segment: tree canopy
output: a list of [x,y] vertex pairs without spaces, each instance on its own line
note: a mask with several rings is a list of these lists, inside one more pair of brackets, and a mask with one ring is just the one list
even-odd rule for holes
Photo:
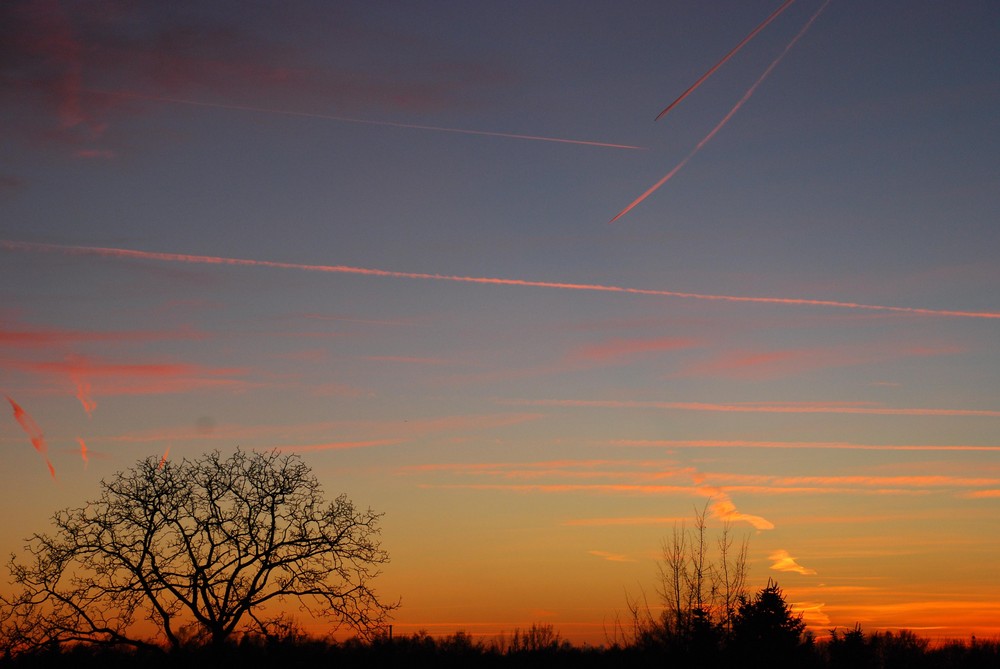
[[25,562],[13,554],[9,566],[17,590],[13,596],[0,598],[0,635],[9,652],[72,642],[138,646],[165,644],[177,648],[187,639],[219,644],[243,629],[267,634],[289,621],[274,604],[290,599],[311,616],[328,619],[336,626],[346,624],[363,634],[380,629],[394,605],[381,602],[370,584],[389,557],[379,544],[381,514],[356,508],[344,494],[327,503],[317,478],[298,455],[237,451],[227,458],[216,452],[178,462],[149,458],[103,482],[99,497],[78,508],[62,510],[53,516],[54,532],[36,534],[27,539]]

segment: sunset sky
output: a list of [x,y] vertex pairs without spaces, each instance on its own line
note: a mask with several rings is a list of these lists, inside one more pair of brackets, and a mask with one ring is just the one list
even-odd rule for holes
[[10,555],[57,510],[97,496],[100,481],[148,456],[182,459],[216,449],[280,449],[302,454],[332,497],[340,493],[384,513],[383,541],[392,558],[376,588],[388,600],[400,598],[395,631],[490,635],[543,622],[574,642],[601,643],[629,593],[655,595],[656,561],[674,525],[707,507],[710,526],[749,535],[752,585],[775,578],[812,628],[911,629],[930,637],[997,636],[1000,626],[1000,4],[992,0],[796,0],[658,121],[663,111],[783,3],[778,0],[647,1],[199,2],[14,0],[0,4],[0,363],[0,555]]

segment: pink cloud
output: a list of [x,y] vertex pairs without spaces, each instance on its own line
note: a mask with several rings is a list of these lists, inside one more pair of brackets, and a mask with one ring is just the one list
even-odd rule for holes
[[587,553],[607,561],[616,562],[636,562],[636,559],[623,554],[611,553],[606,551],[596,550],[591,550]]
[[580,360],[592,362],[608,362],[625,358],[631,358],[646,354],[686,349],[698,345],[695,340],[684,338],[660,338],[658,339],[613,339],[597,344],[581,346],[571,351],[567,357],[571,360]]
[[778,350],[774,351],[742,351],[726,352],[711,359],[686,366],[676,375],[695,377],[712,376],[746,379],[766,379],[793,375],[819,369],[863,365],[909,357],[932,357],[962,353],[965,349],[954,346],[920,346],[898,347],[852,347]]
[[[382,51],[397,50],[397,55],[360,66],[340,65],[348,59],[333,57],[324,66],[308,61],[296,44],[277,44],[273,34],[245,32],[192,13],[151,15],[150,8],[122,0],[85,3],[60,3],[55,0],[29,0],[0,4],[0,39],[6,47],[0,67],[0,95],[6,94],[8,107],[18,110],[15,124],[7,130],[76,146],[84,145],[84,156],[107,157],[109,149],[92,145],[108,138],[120,118],[137,113],[145,103],[132,96],[159,97],[208,91],[225,100],[219,106],[236,106],[234,99],[253,97],[368,110],[422,110],[466,104],[477,89],[488,90],[505,85],[511,75],[484,63],[439,63],[434,43],[418,43],[411,34],[399,39],[350,19],[350,12],[340,11],[332,39],[328,34],[327,47],[347,50],[352,40],[380,41]],[[280,22],[307,21],[314,17],[299,18],[281,12]],[[399,68],[399,62],[416,63],[413,68]]]
[[276,447],[276,450],[298,452],[307,452],[337,450],[347,450],[401,444],[404,440],[396,439],[382,439],[380,440],[344,441],[339,441],[316,444],[300,445],[284,445]]
[[28,436],[31,443],[35,450],[42,455],[52,478],[55,479],[56,475],[54,467],[49,459],[47,454],[48,448],[44,435],[41,429],[32,417],[14,400],[10,396],[5,396],[12,408],[14,418]]
[[240,368],[218,368],[196,365],[172,363],[152,363],[140,364],[107,362],[101,359],[77,355],[70,355],[60,361],[34,361],[19,359],[6,359],[1,361],[5,366],[37,374],[50,375],[67,379],[74,385],[76,395],[88,413],[96,406],[93,395],[151,394],[174,393],[207,388],[249,388],[254,384],[235,378],[246,374],[247,370]]
[[459,364],[463,364],[448,359],[411,356],[390,356],[364,356],[363,359],[368,361],[397,363],[414,365],[443,366]]
[[773,449],[803,449],[808,450],[817,449],[840,450],[909,451],[1000,451],[999,445],[918,445],[896,444],[861,444],[846,442],[788,442],[741,440],[615,440],[611,443],[619,446],[634,447],[661,447],[673,449],[686,448],[750,448]]
[[81,459],[83,460],[85,469],[89,464],[89,452],[86,444],[83,438],[79,437],[78,436],[77,440],[80,446],[80,451]]
[[195,340],[208,338],[209,335],[190,329],[181,329],[169,331],[98,331],[51,328],[16,329],[0,322],[0,346],[32,348],[61,345],[71,346],[84,343],[99,342],[119,343],[124,342],[145,342],[163,340]]
[[[483,430],[490,430],[537,420],[540,414],[502,414],[442,416],[419,420],[377,421],[350,420],[287,424],[213,424],[209,430],[198,424],[136,431],[106,438],[111,441],[131,443],[202,441],[247,442],[253,440],[290,444],[297,442],[316,445],[372,442],[387,443],[400,443],[430,434],[462,433]],[[330,434],[336,435],[336,439],[327,440]]]
[[503,404],[522,406],[550,406],[554,407],[650,409],[713,412],[759,413],[891,415],[908,416],[965,416],[1000,417],[1000,410],[920,408],[891,408],[868,402],[751,402],[729,403],[655,401],[631,400],[527,399],[497,400]]

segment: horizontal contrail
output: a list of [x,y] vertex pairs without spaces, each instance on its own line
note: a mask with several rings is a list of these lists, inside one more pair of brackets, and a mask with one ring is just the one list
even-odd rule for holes
[[58,253],[69,255],[146,260],[181,263],[273,268],[303,271],[482,284],[541,288],[668,297],[721,302],[823,307],[897,313],[926,316],[992,319],[1000,319],[999,312],[979,312],[891,306],[813,299],[722,295],[627,287],[610,285],[574,283],[395,271],[339,265],[320,265],[200,255],[154,252],[108,247],[75,246],[6,240],[0,239],[0,248],[10,251]]
[[675,175],[724,127],[769,75],[796,43],[807,31],[827,6],[830,0],[826,0],[778,56],[771,63],[743,96],[725,116],[695,147],[684,159],[662,178],[617,214],[609,223],[613,223],[622,217],[670,180]]
[[500,400],[502,404],[521,406],[551,406],[555,407],[653,409],[712,412],[812,414],[840,414],[918,416],[1000,417],[1000,410],[950,409],[928,408],[898,408],[831,403],[804,403],[784,402],[762,403],[722,403],[622,400],[530,399]]
[[736,440],[625,440],[614,440],[613,445],[629,447],[698,448],[740,448],[775,449],[855,450],[894,451],[983,451],[1000,452],[1000,446],[994,445],[911,445],[903,444],[893,445],[863,444],[843,442],[787,442]]
[[751,40],[790,6],[796,0],[787,0],[752,31],[720,60],[677,98],[659,113],[655,120],[658,121],[689,95],[703,83],[716,71],[729,60]]
[[241,105],[208,102],[179,98],[146,95],[128,92],[90,91],[98,94],[164,102],[175,104],[289,116],[321,119],[347,123],[382,126],[440,132],[558,143],[627,150],[647,150],[648,147],[604,142],[499,132],[445,127],[355,118],[320,113]]

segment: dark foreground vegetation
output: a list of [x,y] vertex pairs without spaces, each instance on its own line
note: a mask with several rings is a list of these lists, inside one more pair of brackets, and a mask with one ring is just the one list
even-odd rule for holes
[[745,667],[841,669],[972,669],[1000,667],[1000,641],[958,641],[932,646],[926,640],[906,631],[867,634],[858,629],[836,634],[833,639],[815,643],[806,635],[781,660],[770,654],[766,648],[725,646],[686,650],[654,643],[632,646],[578,647],[563,641],[548,627],[533,627],[518,643],[499,639],[481,642],[462,632],[437,639],[421,632],[410,636],[336,642],[293,637],[283,638],[247,638],[219,646],[186,647],[165,651],[84,646],[50,648],[0,659],[2,669],[40,669],[70,667],[77,669],[193,669],[225,667],[340,668],[416,667],[469,668],[536,667],[550,669],[686,667],[711,668]]
[[[380,599],[370,585],[388,557],[379,544],[379,513],[357,508],[343,494],[328,502],[317,479],[297,455],[236,452],[227,458],[216,452],[178,462],[148,459],[102,483],[101,496],[83,506],[54,514],[54,532],[29,536],[25,555],[10,558],[13,594],[0,594],[0,669],[132,669],[188,669],[238,667],[322,668],[433,667],[641,668],[900,669],[1000,668],[1000,640],[959,642],[935,646],[909,632],[867,634],[859,628],[835,632],[820,642],[808,633],[775,581],[752,593],[747,584],[748,538],[737,539],[727,523],[713,542],[706,521],[709,506],[697,513],[692,526],[678,525],[664,543],[654,606],[643,595],[627,598],[627,616],[609,627],[605,645],[578,647],[563,641],[552,626],[536,625],[502,638],[481,641],[463,633],[436,639],[424,633],[401,637],[383,633],[397,603]],[[352,629],[359,636],[346,642],[307,638],[289,617],[268,615],[270,602],[298,603],[299,610],[330,623],[329,629]]]

